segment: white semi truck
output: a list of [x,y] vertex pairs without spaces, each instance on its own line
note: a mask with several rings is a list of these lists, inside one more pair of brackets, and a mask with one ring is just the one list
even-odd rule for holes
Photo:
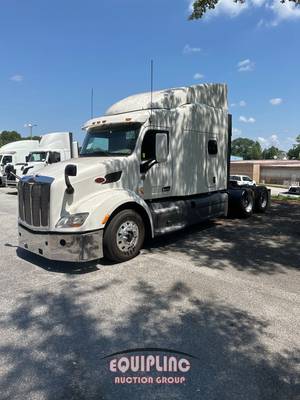
[[52,132],[42,136],[39,144],[39,148],[32,151],[28,154],[27,158],[27,162],[22,171],[22,175],[33,175],[39,171],[47,165],[67,160],[78,157],[78,143],[75,141],[73,141],[73,136],[71,132]]
[[151,237],[175,231],[210,218],[226,216],[229,208],[244,216],[250,216],[254,210],[263,212],[268,208],[269,194],[266,188],[258,186],[253,188],[230,185],[229,172],[231,133],[231,117],[228,113],[227,100],[227,87],[223,84],[204,84],[130,96],[113,105],[104,116],[89,120],[84,126],[86,135],[79,158],[45,167],[39,175],[23,177],[19,184],[19,246],[49,259],[79,262],[98,259],[104,256],[116,262],[125,261],[137,255],[143,244],[146,235]]
[[3,170],[3,175],[2,177],[3,185],[16,186],[19,178],[25,175],[31,175],[35,174],[47,165],[67,160],[78,157],[78,143],[73,140],[73,136],[71,132],[54,132],[42,135],[42,136],[40,141],[35,141],[27,140],[18,142],[10,143],[10,148],[17,149],[20,157],[20,150],[18,147],[20,142],[24,142],[24,146],[22,154],[22,162],[8,164]]
[[25,165],[26,161],[26,157],[29,153],[31,151],[39,147],[39,140],[21,140],[19,141],[12,142],[5,145],[0,148],[0,186],[6,186],[7,182],[7,177],[6,170],[9,165],[10,169],[15,171],[18,168],[20,168]]

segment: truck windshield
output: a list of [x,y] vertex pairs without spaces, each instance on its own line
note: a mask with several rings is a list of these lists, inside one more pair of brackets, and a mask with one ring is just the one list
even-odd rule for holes
[[47,152],[33,152],[29,154],[29,158],[28,162],[42,162],[46,161],[47,156]]
[[127,124],[126,126],[120,125],[113,126],[109,128],[93,129],[88,132],[85,138],[80,155],[81,157],[96,156],[127,156],[133,153],[140,129],[140,124]]

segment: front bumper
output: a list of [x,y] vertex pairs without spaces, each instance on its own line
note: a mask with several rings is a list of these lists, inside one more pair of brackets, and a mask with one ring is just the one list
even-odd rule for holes
[[51,260],[75,262],[85,262],[98,259],[103,257],[103,230],[99,230],[87,233],[65,234],[53,232],[53,233],[34,232],[25,228],[20,223],[18,227],[19,237],[19,247]]
[[7,185],[7,180],[6,176],[1,175],[0,178],[0,187],[6,187]]

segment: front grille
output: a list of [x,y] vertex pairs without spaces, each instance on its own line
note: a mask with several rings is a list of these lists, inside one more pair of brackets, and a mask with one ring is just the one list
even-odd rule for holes
[[19,216],[20,221],[24,222],[28,225],[36,227],[43,227],[45,228],[49,226],[50,193],[50,189],[53,178],[43,177],[28,177],[21,179],[18,185]]

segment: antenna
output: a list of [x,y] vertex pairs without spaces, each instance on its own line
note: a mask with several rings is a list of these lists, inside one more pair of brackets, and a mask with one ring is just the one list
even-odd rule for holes
[[152,59],[151,62],[151,68],[150,72],[151,76],[150,75],[151,83],[151,93],[150,110],[150,125],[151,123],[152,112],[153,106],[153,66],[154,64]]
[[91,92],[91,105],[90,103],[91,107],[91,119],[93,118],[93,114],[94,102],[94,92],[92,87]]

